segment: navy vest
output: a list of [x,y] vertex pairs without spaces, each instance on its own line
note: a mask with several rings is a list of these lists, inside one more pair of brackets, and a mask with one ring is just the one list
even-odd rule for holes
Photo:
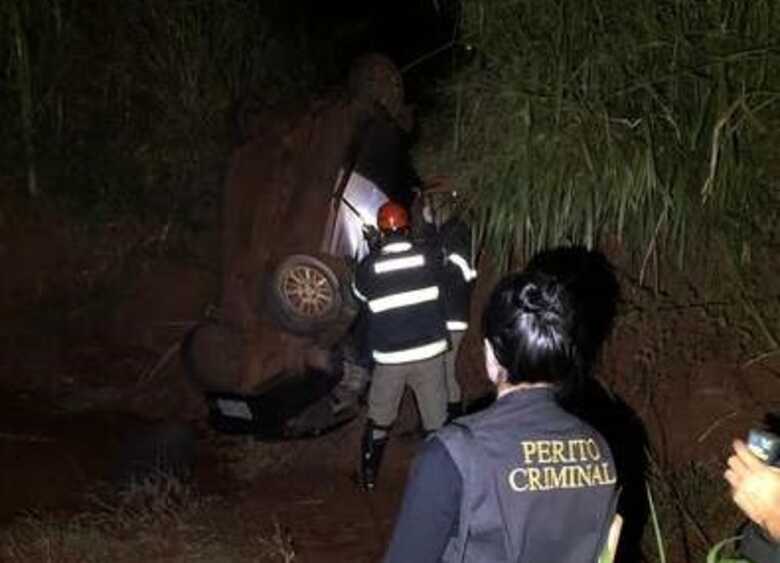
[[617,497],[615,465],[606,442],[595,430],[557,405],[552,388],[534,388],[508,393],[482,412],[463,418],[439,431],[436,436],[447,448],[463,479],[463,492],[457,536],[450,541],[443,557],[444,562],[582,563],[595,562],[602,551],[615,511]]

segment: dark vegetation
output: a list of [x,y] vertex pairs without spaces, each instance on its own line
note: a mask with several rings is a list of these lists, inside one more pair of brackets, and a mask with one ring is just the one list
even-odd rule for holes
[[344,78],[352,58],[369,50],[391,51],[400,64],[409,63],[442,38],[447,20],[430,7],[407,2],[397,8],[354,2],[300,2],[227,0],[176,0],[162,6],[142,0],[134,0],[113,6],[79,0],[2,1],[2,42],[0,46],[5,80],[0,95],[0,116],[4,124],[2,167],[15,177],[28,176],[28,192],[53,197],[63,196],[78,211],[152,213],[165,216],[192,206],[213,174],[221,172],[223,161],[239,134],[243,112],[278,111],[280,105],[293,107]]
[[81,1],[19,2],[3,1],[5,79],[0,107],[4,124],[3,149],[4,170],[38,177],[29,183],[28,192],[69,202],[74,210],[91,215],[126,211],[165,217],[191,206],[203,193],[205,180],[216,171],[230,148],[238,103],[255,96],[270,107],[285,98],[301,97],[315,83],[313,55],[295,21],[276,22],[274,3],[198,1],[175,1],[162,6],[152,2],[133,1],[114,6]]
[[[633,477],[638,467],[648,475],[659,534],[655,533],[642,478],[630,483],[631,522],[626,531],[632,551],[624,560],[661,560],[659,538],[673,561],[701,561],[710,546],[735,532],[739,517],[730,505],[720,478],[725,444],[780,406],[779,211],[780,9],[775,2],[621,1],[462,1],[462,12],[455,2],[317,2],[198,0],[98,2],[84,0],[0,0],[0,124],[0,257],[4,346],[0,363],[2,388],[57,395],[70,377],[81,383],[124,377],[136,388],[164,383],[154,366],[180,333],[122,333],[130,353],[110,361],[93,349],[133,282],[186,257],[217,273],[221,182],[227,155],[240,140],[246,115],[266,119],[340,83],[353,56],[369,50],[387,51],[405,71],[408,101],[420,105],[417,160],[422,174],[449,172],[470,201],[469,210],[479,233],[483,270],[520,267],[538,250],[569,243],[602,250],[613,263],[622,291],[615,311],[590,310],[607,341],[597,372],[603,384],[584,390],[592,404],[607,405],[593,423],[610,430],[625,448],[617,453]],[[296,553],[286,528],[253,528],[217,499],[196,496],[174,476],[140,484],[126,495],[96,502],[98,509],[65,522],[46,515],[33,516],[1,536],[2,556],[14,561],[47,560],[133,560],[142,549],[152,558],[292,561]],[[157,291],[191,295],[196,310],[214,294],[213,278],[198,292],[198,280],[174,278]],[[288,449],[275,445],[240,450],[254,472],[270,459],[285,469]],[[127,408],[155,403],[128,393],[122,399]],[[472,345],[464,363],[478,366],[478,346]]]

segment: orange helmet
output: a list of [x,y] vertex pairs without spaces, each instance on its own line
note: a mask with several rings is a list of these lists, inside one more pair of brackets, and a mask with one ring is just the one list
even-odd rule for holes
[[390,201],[382,205],[379,209],[377,215],[377,223],[379,230],[385,233],[395,232],[401,230],[407,230],[410,226],[409,216],[405,208],[401,204]]

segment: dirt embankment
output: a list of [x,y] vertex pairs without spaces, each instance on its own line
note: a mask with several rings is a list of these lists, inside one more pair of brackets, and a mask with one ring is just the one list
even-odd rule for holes
[[[18,506],[57,505],[107,472],[126,431],[169,419],[195,421],[203,482],[226,483],[222,469],[231,475],[229,495],[247,522],[267,530],[278,524],[291,533],[299,561],[376,561],[388,537],[416,443],[402,436],[417,424],[412,401],[407,400],[390,448],[379,494],[367,498],[356,490],[351,478],[356,466],[361,421],[319,440],[289,444],[265,444],[213,435],[202,423],[203,407],[199,397],[186,383],[174,353],[170,362],[160,364],[184,332],[219,295],[219,232],[216,227],[195,235],[171,225],[123,221],[86,227],[59,211],[9,198],[4,201],[0,232],[0,310],[3,335],[0,352],[0,391],[5,413],[0,428],[0,454],[5,468],[13,458],[18,471],[4,474],[3,491],[14,489]],[[731,438],[744,434],[780,405],[780,356],[767,350],[759,328],[738,313],[741,304],[705,297],[691,273],[667,274],[659,287],[631,279],[631,261],[614,255],[622,295],[615,326],[602,355],[598,377],[624,400],[646,429],[656,472],[667,481],[654,481],[660,496],[665,483],[673,485],[658,502],[672,541],[685,545],[676,531],[696,517],[713,541],[729,535],[739,517],[727,501],[720,473]],[[459,367],[468,398],[476,398],[489,388],[482,377],[480,337],[471,329],[463,346]],[[474,329],[478,327],[479,306],[495,277],[483,271],[475,300]],[[47,501],[40,503],[24,491],[46,491]],[[760,282],[772,288],[772,262]],[[683,552],[674,560],[687,561]],[[699,550],[707,542],[695,540]]]

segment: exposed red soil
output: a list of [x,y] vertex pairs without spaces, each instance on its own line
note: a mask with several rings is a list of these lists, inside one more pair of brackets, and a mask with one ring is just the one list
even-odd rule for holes
[[[4,272],[0,293],[3,337],[0,352],[0,465],[17,469],[2,472],[3,518],[18,509],[65,504],[104,475],[119,435],[142,420],[202,420],[203,406],[197,393],[186,383],[175,358],[162,370],[154,367],[218,293],[217,232],[205,233],[199,246],[184,238],[161,240],[159,231],[137,223],[104,226],[95,231],[80,228],[53,212],[22,207],[13,222],[11,213],[4,214],[0,230],[0,267]],[[682,283],[658,293],[638,287],[622,275],[624,300],[615,330],[604,352],[599,377],[630,404],[645,423],[658,464],[671,472],[695,461],[715,467],[722,465],[731,439],[744,434],[780,405],[780,356],[752,357],[741,348],[735,325],[718,321]],[[379,489],[371,495],[359,491],[353,481],[359,444],[360,421],[316,440],[279,445],[247,445],[244,439],[217,437],[198,422],[202,456],[198,476],[207,488],[232,488],[228,495],[249,522],[270,529],[277,523],[290,532],[298,562],[375,561],[382,555],[402,493],[406,473],[418,442],[400,436],[417,425],[412,401],[408,400],[388,451]],[[468,397],[474,398],[488,388],[482,377],[479,338],[471,332],[464,343],[459,365]],[[261,464],[248,478],[234,475],[227,481],[222,467],[237,450],[259,456],[271,450],[279,459]],[[483,276],[475,307],[489,285],[489,276]],[[723,483],[714,483],[712,489],[721,495]],[[617,259],[620,273],[628,270]]]
[[[356,464],[359,432],[357,425],[336,437],[324,438],[331,443],[307,447],[308,453],[299,457],[286,472],[272,471],[268,474],[258,476],[242,496],[240,510],[251,518],[262,522],[269,529],[276,521],[290,532],[296,553],[296,561],[325,563],[347,561],[364,562],[379,561],[390,536],[395,515],[401,500],[407,467],[419,442],[398,438],[390,443],[382,470],[380,485],[373,493],[365,493],[357,487],[354,478]],[[324,448],[329,450],[325,456],[316,453]]]

